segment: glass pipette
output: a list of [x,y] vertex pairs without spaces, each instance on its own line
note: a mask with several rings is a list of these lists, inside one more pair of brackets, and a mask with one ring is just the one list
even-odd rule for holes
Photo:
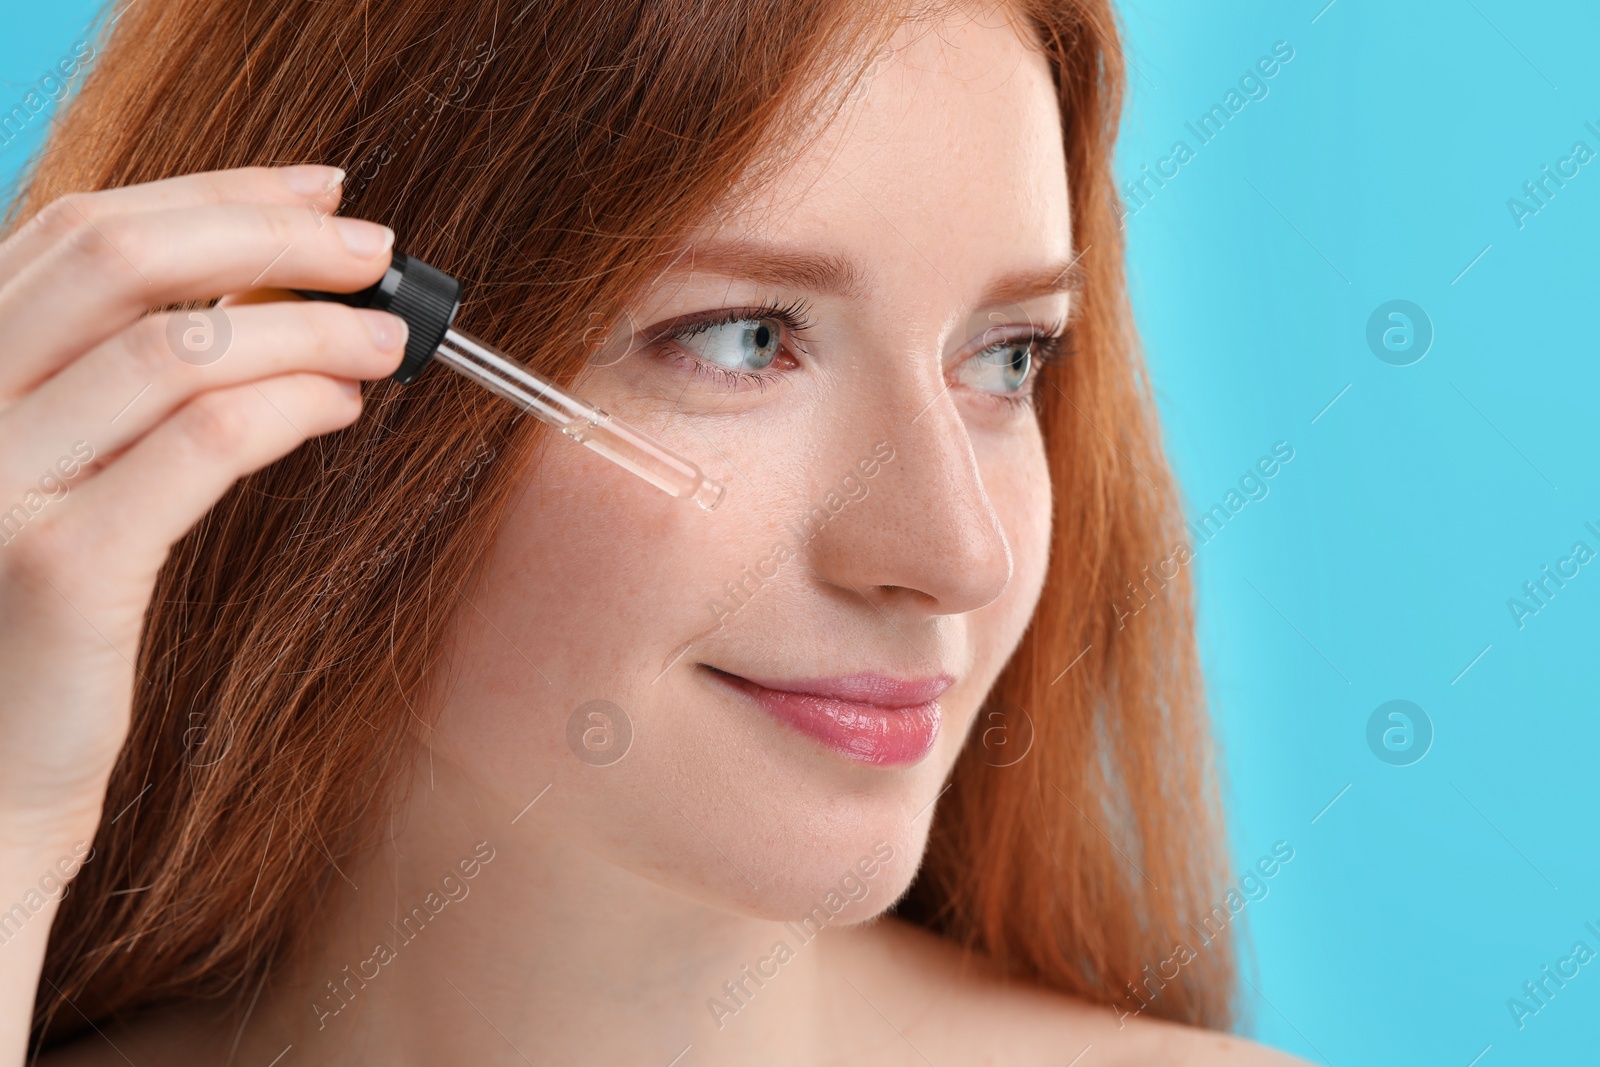
[[705,476],[698,466],[646,435],[581,400],[488,345],[450,326],[459,305],[460,282],[416,258],[395,251],[388,271],[377,284],[352,294],[297,290],[304,297],[388,311],[406,319],[409,329],[405,358],[392,378],[408,385],[435,359],[561,431],[563,435],[585,446],[675,497],[692,500],[705,511],[713,510],[723,497],[725,487]]

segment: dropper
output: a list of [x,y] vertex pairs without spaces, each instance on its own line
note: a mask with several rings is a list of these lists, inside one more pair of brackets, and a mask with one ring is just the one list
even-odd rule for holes
[[708,512],[721,501],[725,487],[705,476],[697,465],[641,432],[576,397],[479,340],[451,326],[460,302],[460,281],[416,258],[395,251],[385,276],[374,285],[354,293],[295,290],[303,297],[392,312],[407,321],[409,332],[404,359],[392,379],[403,385],[410,385],[434,359],[560,430],[564,434],[675,497],[691,500]]

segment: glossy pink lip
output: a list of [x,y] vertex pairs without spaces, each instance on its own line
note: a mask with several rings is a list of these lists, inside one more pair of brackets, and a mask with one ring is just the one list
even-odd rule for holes
[[937,699],[954,681],[945,675],[906,681],[875,674],[861,674],[838,678],[793,680],[751,679],[711,668],[715,677],[746,694],[777,720],[802,732],[852,760],[879,766],[898,766],[916,763],[928,753],[938,736],[942,715]]

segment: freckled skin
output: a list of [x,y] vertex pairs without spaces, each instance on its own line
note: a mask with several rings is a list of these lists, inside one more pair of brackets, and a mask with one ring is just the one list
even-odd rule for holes
[[[918,855],[930,820],[915,817],[940,790],[984,695],[1022,634],[1044,580],[1051,493],[1035,417],[957,381],[951,356],[983,333],[978,297],[996,276],[1072,256],[1064,157],[1047,66],[998,27],[976,48],[942,49],[935,34],[900,41],[909,59],[883,65],[837,123],[758,197],[697,235],[706,239],[749,238],[853,259],[871,287],[864,299],[818,296],[706,273],[670,278],[633,312],[641,325],[708,309],[806,297],[810,305],[805,357],[762,390],[703,382],[674,363],[639,352],[583,381],[583,395],[664,438],[728,485],[726,502],[711,515],[669,498],[579,449],[552,442],[508,520],[474,600],[504,639],[475,614],[464,615],[457,682],[441,717],[437,748],[509,804],[555,781],[549,800],[565,829],[607,856],[727,908],[774,918],[793,916],[876,840]],[[877,672],[902,678],[953,675],[936,746],[917,766],[888,770],[852,763],[776,722],[705,675],[701,662],[736,673],[795,679]],[[785,531],[850,474],[866,488],[716,632],[711,601],[793,535]],[[601,780],[567,750],[565,724],[570,709],[597,697],[625,708],[634,729],[633,750]],[[1066,296],[1036,297],[1026,309],[1041,322],[1064,313]],[[894,453],[869,479],[857,467],[883,441]],[[668,657],[689,641],[691,649],[657,680]],[[865,917],[890,902],[886,893],[862,908]]]
[[[725,503],[710,515],[557,438],[527,471],[480,577],[460,604],[430,707],[417,709],[421,755],[384,840],[307,920],[318,927],[309,959],[277,969],[243,1029],[235,1016],[191,1005],[114,1032],[118,1053],[88,1040],[49,1064],[275,1062],[290,1044],[297,1064],[669,1063],[717,1065],[920,1064],[927,1048],[939,1063],[1062,1064],[1092,1043],[1095,1064],[1290,1064],[1236,1040],[1113,1013],[963,966],[955,945],[899,921],[873,922],[909,885],[922,855],[934,802],[989,689],[1025,630],[1045,579],[1052,499],[1041,437],[1031,409],[1006,405],[959,373],[994,322],[1054,323],[1068,310],[1059,293],[994,310],[976,302],[998,276],[1072,258],[1060,120],[1047,67],[1005,24],[961,17],[896,33],[894,53],[755,199],[729,205],[695,240],[745,238],[852,259],[869,289],[858,298],[798,293],[707,272],[665,279],[632,310],[641,327],[693,312],[807,298],[812,325],[799,351],[760,389],[690,375],[681,353],[636,353],[580,382],[579,393],[692,457],[728,487]],[[938,741],[919,763],[889,768],[853,761],[786,726],[715,679],[708,669],[793,680],[874,672],[902,679],[949,675]],[[395,937],[393,925],[482,841],[494,850],[470,888],[363,986],[337,998],[329,983]],[[623,758],[600,766],[569,748],[569,716],[595,699],[622,708],[633,738]],[[717,615],[729,584],[762,565],[769,576],[738,610]],[[817,536],[801,541],[789,529],[833,492],[842,494]],[[764,983],[732,988],[781,942],[792,952]],[[798,937],[793,921],[827,903],[837,905],[817,937]],[[774,546],[794,551],[773,569]]]

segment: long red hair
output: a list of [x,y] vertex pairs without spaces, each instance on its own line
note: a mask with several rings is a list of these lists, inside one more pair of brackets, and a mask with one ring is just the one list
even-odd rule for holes
[[[243,165],[325,161],[348,168],[345,213],[392,224],[406,247],[487,297],[462,308],[464,329],[516,339],[556,379],[571,380],[583,364],[585,330],[621,310],[776,139],[793,138],[828,94],[861,76],[876,45],[907,12],[852,0],[551,0],[431,5],[385,0],[237,4],[172,0],[129,8],[39,154],[7,221],[12,228],[59,195]],[[52,930],[34,1031],[42,1044],[95,1021],[175,998],[238,996],[304,939],[307,916],[350,857],[371,844],[408,753],[408,733],[461,588],[490,545],[517,463],[539,439],[504,403],[441,373],[405,390],[377,383],[356,426],[310,444],[237,485],[175,549],[160,577],[140,651],[132,731],[108,791],[106,823]],[[1034,621],[994,690],[938,808],[926,862],[897,912],[1046,986],[1119,1009],[1217,1027],[1230,1021],[1234,957],[1224,936],[1154,990],[1146,979],[1223,894],[1226,873],[1186,570],[1164,580],[1135,617],[1117,607],[1184,538],[1131,321],[1111,163],[1124,76],[1110,0],[1021,0],[1013,6],[1049,59],[1059,91],[1083,292],[1070,350],[1039,405],[1056,501],[1049,576]],[[1022,760],[995,759],[993,723],[1033,743]]]

